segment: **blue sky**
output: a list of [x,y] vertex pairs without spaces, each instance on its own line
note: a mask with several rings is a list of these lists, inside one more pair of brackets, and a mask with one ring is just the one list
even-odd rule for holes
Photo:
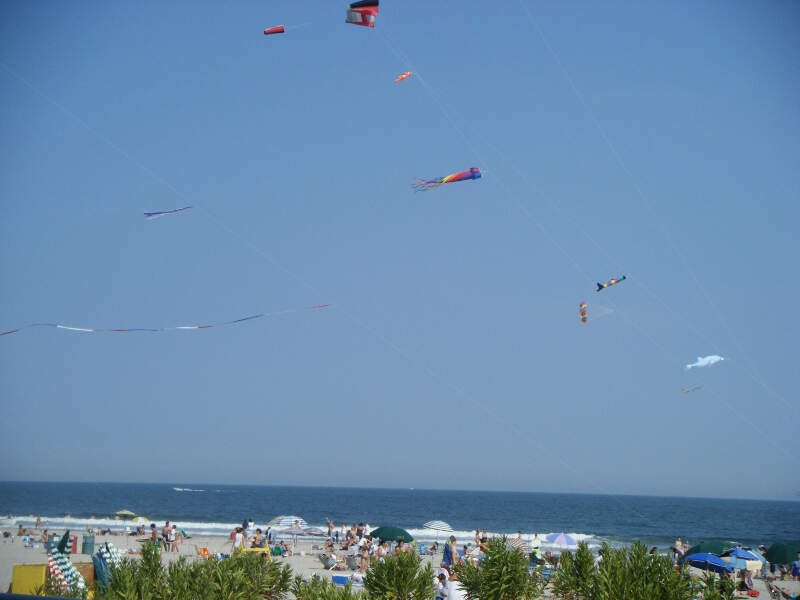
[[[275,1],[222,5],[207,2],[3,3],[0,58],[0,330],[43,321],[83,327],[158,327],[228,320],[251,314],[332,303],[327,311],[304,311],[217,329],[146,334],[87,334],[36,327],[0,338],[0,395],[6,418],[0,478],[414,487],[774,498],[797,498],[796,320],[800,133],[800,7],[791,2],[545,3],[383,2],[375,30],[344,24],[344,3]],[[484,178],[414,195],[414,176],[441,176],[473,166],[483,169]],[[724,355],[729,361],[687,374],[682,366],[707,353]],[[195,209],[150,222],[141,213],[189,205]],[[626,274],[626,282],[597,294],[594,283]],[[589,301],[590,323],[579,323],[577,305]],[[264,37],[263,28],[282,23],[286,34]],[[391,80],[407,69],[421,75],[396,84]]]

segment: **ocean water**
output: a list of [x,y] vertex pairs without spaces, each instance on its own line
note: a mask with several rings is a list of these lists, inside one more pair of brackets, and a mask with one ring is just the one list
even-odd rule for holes
[[126,523],[113,520],[114,513],[125,508],[161,524],[168,519],[191,534],[227,536],[232,528],[251,518],[261,527],[278,514],[301,515],[310,525],[325,529],[329,517],[338,526],[366,521],[372,527],[391,525],[403,527],[421,542],[436,539],[437,533],[423,528],[425,522],[436,519],[450,523],[460,544],[473,540],[475,528],[486,529],[490,535],[522,533],[525,539],[563,531],[594,548],[606,541],[614,546],[627,545],[637,540],[664,550],[679,536],[695,542],[717,538],[750,546],[800,538],[800,502],[540,493],[351,488],[211,485],[207,484],[159,484],[0,482],[0,514],[10,515],[25,526],[33,526],[37,514],[53,529],[85,530],[87,526],[123,529]]

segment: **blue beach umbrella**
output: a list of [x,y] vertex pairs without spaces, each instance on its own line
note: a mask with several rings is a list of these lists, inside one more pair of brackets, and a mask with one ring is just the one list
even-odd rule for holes
[[736,547],[722,554],[722,556],[729,566],[735,569],[743,569],[754,570],[761,567],[757,562],[765,562],[765,559],[755,552]]
[[712,571],[718,573],[729,573],[733,571],[733,567],[729,566],[723,559],[715,555],[707,553],[695,553],[684,558],[681,564],[687,564],[706,571]]
[[576,540],[571,536],[564,533],[553,533],[546,536],[546,540],[551,544],[556,546],[571,547],[576,546],[577,544]]

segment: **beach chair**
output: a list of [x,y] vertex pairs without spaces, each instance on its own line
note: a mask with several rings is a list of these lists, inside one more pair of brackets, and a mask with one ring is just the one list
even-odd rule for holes
[[206,560],[210,557],[210,553],[208,548],[206,547],[198,548],[198,546],[194,545],[196,556],[201,559]]

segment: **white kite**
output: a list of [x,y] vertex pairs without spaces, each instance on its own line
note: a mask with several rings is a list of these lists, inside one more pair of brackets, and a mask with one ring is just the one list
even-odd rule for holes
[[708,367],[713,365],[719,362],[724,360],[724,358],[720,356],[716,355],[710,355],[705,357],[697,357],[697,361],[694,363],[686,365],[685,369],[689,370],[694,367]]

